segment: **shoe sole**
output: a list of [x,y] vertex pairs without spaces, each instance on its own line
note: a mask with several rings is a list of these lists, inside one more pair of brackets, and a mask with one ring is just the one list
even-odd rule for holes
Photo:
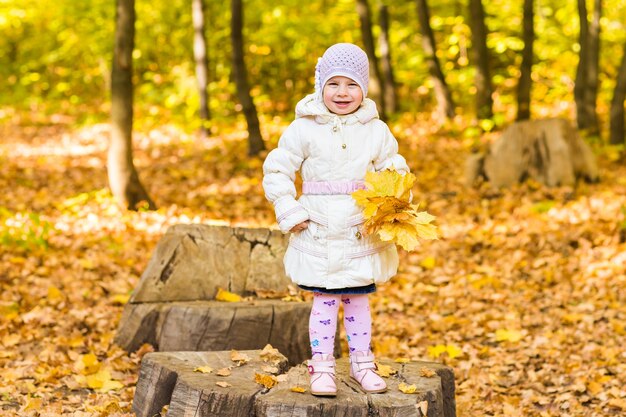
[[335,397],[337,395],[336,391],[335,393],[331,393],[315,392],[311,392],[312,395],[317,396],[331,397]]

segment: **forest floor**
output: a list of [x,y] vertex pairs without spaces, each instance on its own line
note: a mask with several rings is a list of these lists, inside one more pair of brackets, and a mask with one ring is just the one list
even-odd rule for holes
[[[626,166],[599,147],[601,183],[549,189],[531,182],[506,190],[493,190],[486,184],[472,189],[463,184],[463,164],[472,143],[457,132],[438,130],[407,118],[391,125],[418,180],[414,198],[436,217],[443,237],[409,254],[402,252],[400,273],[373,296],[374,344],[378,356],[440,361],[455,368],[458,416],[614,416],[626,414]],[[129,416],[140,359],[151,347],[129,354],[112,343],[121,313],[157,243],[170,224],[220,221],[237,225],[273,225],[273,213],[261,190],[261,159],[247,159],[241,130],[200,141],[167,127],[135,136],[136,164],[147,190],[160,208],[156,211],[125,212],[116,207],[107,189],[106,160],[108,125],[96,125],[78,129],[62,123],[34,123],[12,116],[0,126],[0,415],[40,416]],[[284,123],[264,132],[274,143]]]

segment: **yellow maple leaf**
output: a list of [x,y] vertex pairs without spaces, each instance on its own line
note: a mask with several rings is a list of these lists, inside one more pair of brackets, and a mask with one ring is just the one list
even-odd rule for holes
[[396,358],[395,361],[397,363],[409,363],[410,361],[410,359],[408,358]]
[[402,392],[406,394],[414,394],[417,390],[417,388],[415,384],[412,384],[410,385],[403,382],[402,382],[398,385],[398,389]]
[[216,301],[233,302],[239,302],[243,299],[240,295],[227,291],[221,288],[218,288],[218,291],[215,297]]
[[498,329],[495,334],[497,342],[502,342],[507,341],[515,343],[521,340],[523,336],[520,331],[507,329]]
[[298,393],[302,393],[306,392],[306,389],[304,387],[298,386],[294,386],[290,388],[290,391]]
[[438,239],[437,227],[431,223],[436,218],[425,211],[418,211],[418,206],[410,204],[410,191],[415,181],[415,176],[411,174],[402,175],[395,171],[382,171],[380,172],[367,172],[365,182],[367,189],[354,192],[352,196],[357,204],[363,208],[362,214],[365,219],[363,230],[367,235],[377,235],[383,241],[394,242],[406,250],[414,250],[418,245],[420,239]]
[[270,389],[275,386],[278,382],[275,376],[256,373],[255,374],[255,382],[264,386],[265,388]]
[[110,372],[106,369],[102,369],[96,373],[91,375],[86,376],[86,382],[88,387],[92,389],[96,389],[103,392],[107,392],[111,390],[122,388],[123,384],[118,381],[112,380]]
[[377,369],[376,373],[382,377],[388,378],[389,377],[397,373],[397,370],[394,370],[391,366],[382,364],[377,364]]
[[419,369],[420,376],[428,378],[434,377],[436,374],[436,372],[429,368],[423,367]]
[[437,345],[428,347],[428,353],[430,357],[437,358],[445,353],[452,359],[461,356],[463,353],[462,349],[455,345]]

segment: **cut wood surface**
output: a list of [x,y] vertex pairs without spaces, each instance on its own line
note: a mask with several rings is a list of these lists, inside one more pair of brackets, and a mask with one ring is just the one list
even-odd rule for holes
[[[164,405],[170,404],[167,417],[193,416],[198,417],[290,417],[294,416],[391,417],[407,416],[456,417],[454,376],[452,369],[437,363],[421,362],[398,363],[385,359],[380,360],[380,364],[391,368],[396,373],[385,379],[390,389],[384,394],[365,394],[349,376],[348,359],[342,358],[337,360],[337,377],[338,393],[336,397],[314,397],[308,391],[309,379],[305,365],[299,365],[292,368],[285,374],[277,376],[278,384],[270,389],[255,382],[255,374],[268,374],[262,370],[268,365],[260,356],[260,351],[244,352],[253,359],[245,365],[231,368],[231,376],[221,377],[214,374],[203,374],[192,371],[201,366],[209,366],[214,369],[232,366],[231,352],[164,352],[148,354],[143,359],[133,407],[138,417],[147,417],[159,412]],[[413,385],[416,391],[410,395],[399,390],[400,384]],[[225,388],[218,386],[215,382],[226,382],[233,385]],[[304,393],[293,391],[297,388],[307,389]],[[279,368],[284,369],[286,360],[279,363]]]
[[288,242],[288,236],[278,231],[265,228],[237,228],[199,224],[182,224],[170,227],[157,246],[130,301],[132,303],[213,300],[219,287],[241,295],[251,295],[256,290],[286,291],[291,282],[284,274],[283,258]]
[[292,364],[300,363],[309,356],[308,320],[311,307],[309,302],[287,302],[279,300],[258,300],[233,303],[213,301],[127,304],[115,340],[118,345],[129,351],[134,351],[145,343],[150,343],[159,351],[216,351],[232,349],[259,349],[269,343],[277,348],[288,357]]
[[578,178],[592,182],[597,181],[599,176],[595,157],[589,146],[584,142],[570,122],[562,119],[547,119],[545,120],[529,120],[515,123],[508,127],[496,141],[492,143],[487,153],[474,155],[468,159],[466,166],[466,179],[470,185],[478,178],[483,177],[496,187],[507,187],[530,178],[549,186],[573,185]]

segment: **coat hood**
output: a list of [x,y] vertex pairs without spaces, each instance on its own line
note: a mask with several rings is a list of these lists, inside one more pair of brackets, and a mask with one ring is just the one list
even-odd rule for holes
[[374,119],[379,117],[375,102],[369,98],[365,98],[358,109],[353,113],[346,115],[338,115],[330,112],[316,93],[306,95],[296,106],[296,118],[309,117],[315,118],[316,122],[322,124],[329,123],[338,118],[345,121],[346,124],[353,124],[359,122],[364,124]]

